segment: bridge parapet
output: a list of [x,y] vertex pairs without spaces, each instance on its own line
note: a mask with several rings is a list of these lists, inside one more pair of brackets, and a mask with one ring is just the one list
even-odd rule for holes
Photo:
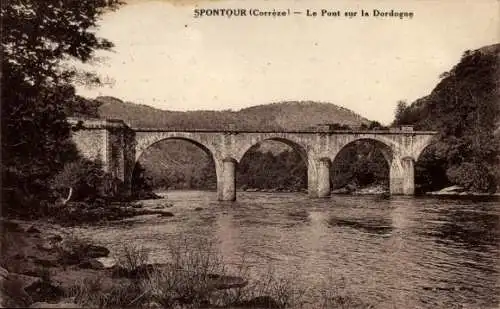
[[68,117],[67,122],[75,128],[78,128],[78,126],[85,129],[103,129],[120,128],[132,130],[123,120],[119,119],[110,119],[92,118],[88,118]]

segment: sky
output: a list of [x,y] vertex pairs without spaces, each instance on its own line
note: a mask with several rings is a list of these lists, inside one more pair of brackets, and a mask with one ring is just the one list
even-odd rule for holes
[[[168,110],[237,110],[251,106],[291,100],[329,102],[345,107],[367,118],[387,124],[392,121],[397,100],[413,101],[430,93],[438,81],[440,74],[451,69],[459,60],[464,51],[500,42],[500,2],[496,0],[430,0],[394,1],[386,0],[344,1],[308,0],[196,1],[128,0],[127,4],[116,11],[105,14],[99,24],[98,35],[112,41],[115,45],[112,52],[97,52],[98,61],[84,67],[97,73],[110,82],[100,87],[88,88],[79,85],[76,92],[89,98],[104,95]],[[207,16],[195,18],[195,9],[246,9],[247,16]],[[380,11],[413,12],[413,18],[373,16],[373,9]],[[248,16],[255,9],[263,12],[277,10],[291,13],[286,16]],[[321,16],[321,10],[340,12],[340,16]],[[353,18],[344,16],[344,11],[357,12]],[[361,10],[367,11],[370,16],[359,16]],[[307,16],[307,8],[311,15],[317,11],[317,16]]]

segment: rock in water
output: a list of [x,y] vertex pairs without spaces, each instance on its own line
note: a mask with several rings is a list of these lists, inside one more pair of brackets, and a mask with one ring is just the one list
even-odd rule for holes
[[97,270],[104,269],[104,265],[100,262],[97,260],[93,258],[87,258],[89,259],[84,259],[83,261],[79,263],[78,267],[81,268],[88,269],[92,269]]
[[81,306],[74,303],[67,302],[53,303],[42,302],[38,302],[33,304],[28,308],[81,308]]

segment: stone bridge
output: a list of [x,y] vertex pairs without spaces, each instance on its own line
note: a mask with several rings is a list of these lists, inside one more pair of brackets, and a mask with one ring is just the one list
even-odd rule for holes
[[410,195],[414,194],[414,165],[425,148],[430,144],[435,132],[414,131],[410,128],[370,131],[362,130],[330,130],[324,127],[308,131],[285,131],[281,132],[228,130],[221,131],[211,130],[186,130],[131,128],[121,120],[105,119],[86,119],[70,118],[68,121],[73,125],[72,137],[80,152],[89,159],[100,159],[105,170],[124,182],[127,187],[131,188],[132,175],[136,162],[144,151],[154,144],[167,139],[185,140],[198,146],[211,156],[215,164],[217,183],[217,195],[219,200],[232,201],[236,199],[236,191],[235,178],[237,165],[250,148],[266,140],[280,141],[290,146],[299,153],[307,163],[308,177],[308,194],[312,197],[325,197],[330,195],[330,166],[342,149],[355,141],[368,140],[378,145],[390,167],[390,194],[399,194]]

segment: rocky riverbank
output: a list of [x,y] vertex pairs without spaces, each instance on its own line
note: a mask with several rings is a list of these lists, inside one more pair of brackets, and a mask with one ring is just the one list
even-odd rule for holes
[[165,217],[170,217],[175,215],[166,209],[174,206],[169,201],[165,201],[153,209],[144,207],[140,202],[108,202],[98,199],[91,202],[70,202],[59,207],[53,206],[47,210],[47,220],[50,222],[67,226],[83,224],[97,224],[112,221],[116,221],[140,215],[157,215]]
[[[166,273],[171,274],[179,265],[148,264],[145,251],[135,248],[126,248],[122,256],[109,257],[110,252],[106,247],[94,245],[87,240],[78,238],[66,231],[63,227],[39,221],[2,220],[2,249],[0,273],[1,286],[0,303],[2,307],[19,307],[42,308],[54,307],[75,308],[84,306],[95,307],[133,307],[142,306],[151,307],[155,299],[144,296],[145,288],[156,288],[150,284]],[[213,273],[187,275],[184,271],[184,275],[198,277],[198,285],[203,281],[203,290],[216,291],[245,287],[247,283],[243,278]],[[171,301],[189,303],[194,301],[179,290],[177,300],[174,296]],[[103,261],[114,261],[106,266]]]
[[488,193],[474,192],[468,191],[461,187],[456,185],[452,185],[454,186],[447,187],[440,190],[431,192],[427,192],[426,195],[441,196],[466,196],[475,197],[473,196],[480,197],[489,197],[500,196],[500,193]]
[[221,258],[212,252],[209,247],[187,248],[182,247],[170,248],[174,257],[172,264],[148,264],[148,252],[140,248],[124,245],[123,251],[112,256],[106,247],[94,245],[90,240],[77,237],[64,227],[44,220],[32,221],[11,220],[1,219],[0,223],[2,232],[2,248],[0,264],[0,307],[59,308],[196,308],[203,307],[216,308],[230,306],[234,308],[284,308],[290,306],[295,293],[286,283],[274,279],[265,283],[249,284],[243,277],[227,274]]

